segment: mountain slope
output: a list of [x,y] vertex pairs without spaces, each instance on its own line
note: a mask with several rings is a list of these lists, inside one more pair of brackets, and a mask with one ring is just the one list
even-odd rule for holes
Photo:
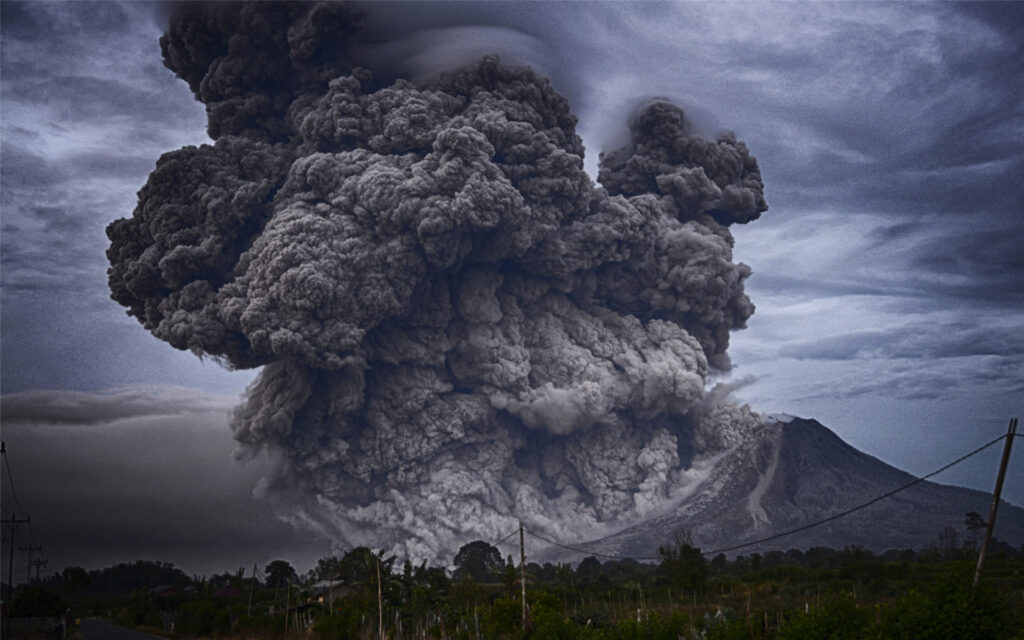
[[[790,530],[855,507],[914,481],[914,477],[852,447],[815,420],[787,419],[769,421],[747,441],[723,455],[701,486],[674,510],[633,525],[601,539],[572,545],[592,553],[634,557],[656,556],[658,547],[672,541],[677,530],[687,529],[695,544],[707,551],[730,547]],[[876,551],[899,548],[919,549],[935,542],[942,528],[951,526],[963,537],[965,513],[975,511],[987,518],[991,500],[989,493],[923,481],[902,492],[823,525],[760,544],[730,551],[728,555],[823,546],[838,548],[857,544]],[[1015,545],[1024,543],[1024,509],[1002,502],[994,536]],[[575,561],[587,555],[550,547],[534,555],[537,561]]]

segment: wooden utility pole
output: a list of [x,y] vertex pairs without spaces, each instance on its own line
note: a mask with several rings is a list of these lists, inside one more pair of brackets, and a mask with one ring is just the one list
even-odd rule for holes
[[[19,519],[16,515],[12,514],[11,518],[0,521],[3,524],[10,524],[9,546],[8,569],[8,595],[10,602],[8,602],[6,620],[9,626],[13,606],[13,595],[14,591],[13,582],[13,566],[14,546],[15,530],[17,525],[30,522],[30,518],[27,516],[23,519]],[[5,632],[10,630],[5,628]]]
[[993,500],[991,506],[984,539],[979,556],[972,586],[978,586],[994,527],[1003,484],[1018,423],[1017,418],[1011,418],[1008,429],[1002,457],[993,494]]
[[38,545],[30,545],[26,546],[19,546],[19,550],[29,553],[28,554],[27,571],[26,582],[31,582],[31,571],[33,564],[33,556],[35,551],[42,550],[42,547]]
[[39,572],[41,567],[48,567],[48,560],[42,559],[36,560],[30,561],[30,566],[35,567],[36,573],[36,581],[39,582]]
[[520,522],[519,531],[521,558],[521,588],[522,610],[522,626],[525,633],[527,628],[527,615],[526,592],[525,557],[524,528],[521,520]]
[[247,615],[251,616],[251,609],[252,605],[253,593],[256,581],[257,580],[256,573],[257,570],[256,563],[254,563],[251,583],[250,586],[250,592],[249,596],[248,603]]
[[290,600],[290,593],[291,579],[289,576],[287,585],[286,596],[286,601],[284,611],[285,616],[284,625],[284,631],[286,635],[288,630]]
[[383,640],[384,636],[383,633],[383,613],[382,594],[381,571],[381,564],[380,557],[376,556],[377,583],[378,591],[378,601],[379,621],[378,636],[379,640]]

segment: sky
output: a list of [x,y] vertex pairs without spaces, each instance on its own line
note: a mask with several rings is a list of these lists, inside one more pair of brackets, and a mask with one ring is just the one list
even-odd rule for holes
[[[757,308],[746,329],[733,333],[730,350],[735,396],[759,412],[815,417],[855,447],[914,474],[927,473],[1002,434],[1024,399],[1024,185],[1024,5],[1017,3],[511,3],[372,6],[368,24],[383,39],[408,21],[415,26],[405,48],[386,50],[419,80],[441,64],[457,65],[491,52],[546,74],[571,103],[587,153],[584,166],[595,177],[599,151],[623,144],[628,116],[644,98],[666,97],[682,106],[701,134],[733,130],[759,160],[769,209],[758,221],[734,227],[735,257],[753,268],[746,290]],[[204,108],[161,61],[158,39],[166,26],[167,6],[154,3],[3,3],[0,7],[0,383],[4,435],[20,511],[32,516],[30,535],[57,569],[73,563],[96,567],[143,557],[166,559],[195,572],[225,571],[283,556],[306,568],[331,548],[330,538],[296,529],[276,518],[259,488],[276,461],[235,462],[228,418],[255,371],[227,371],[212,359],[177,350],[151,336],[109,296],[105,226],[132,213],[137,193],[162,152],[208,141]],[[938,477],[937,481],[991,491],[1000,452],[996,446]],[[1012,461],[1003,497],[1024,505],[1024,466]],[[4,477],[4,517],[16,502]]]

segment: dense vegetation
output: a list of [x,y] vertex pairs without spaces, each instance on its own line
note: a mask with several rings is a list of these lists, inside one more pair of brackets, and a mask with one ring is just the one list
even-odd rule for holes
[[146,628],[165,637],[228,637],[272,639],[313,635],[321,640],[352,638],[491,638],[797,639],[912,638],[991,639],[1024,638],[1024,550],[997,544],[988,561],[981,587],[971,588],[976,553],[972,543],[957,547],[940,536],[940,544],[921,552],[903,550],[877,555],[863,548],[794,550],[708,560],[682,538],[661,550],[660,564],[586,558],[577,566],[527,564],[527,626],[523,629],[520,568],[486,541],[466,544],[454,559],[454,569],[396,564],[393,558],[359,547],[340,557],[324,558],[303,577],[281,559],[267,564],[255,580],[246,569],[206,577],[188,576],[169,564],[142,561],[89,572],[73,566],[43,582],[19,588],[14,602],[15,616],[50,615],[70,605],[74,616],[98,616],[122,625]]

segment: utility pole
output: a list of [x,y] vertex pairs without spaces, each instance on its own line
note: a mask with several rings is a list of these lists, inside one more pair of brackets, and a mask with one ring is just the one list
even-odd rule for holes
[[[378,594],[378,605],[379,619],[378,636],[379,640],[384,640],[383,629],[383,614],[382,597],[381,564],[380,558],[379,554],[376,558],[377,584]],[[382,555],[383,551],[380,552]]]
[[519,531],[521,558],[521,589],[522,611],[522,624],[524,632],[527,630],[527,615],[526,592],[525,557],[524,530],[522,521],[520,521]]
[[253,570],[252,579],[250,587],[250,592],[249,596],[248,603],[247,615],[251,616],[251,610],[253,594],[254,589],[257,578],[256,577],[256,569],[257,571],[256,563],[254,563]]
[[40,567],[48,567],[48,559],[41,559],[37,560],[30,561],[29,565],[35,567],[36,571],[36,581],[39,582],[39,575]]
[[981,548],[973,582],[973,588],[978,586],[993,531],[1004,480],[1018,423],[1017,418],[1011,418],[1008,429],[1002,457],[993,494],[993,498],[987,523],[985,537]]
[[30,545],[26,546],[19,546],[20,550],[28,553],[27,573],[26,582],[30,582],[31,578],[31,569],[33,565],[33,555],[35,551],[42,550],[42,547],[38,545]]
[[291,579],[289,576],[288,580],[288,584],[286,594],[286,600],[284,613],[285,613],[284,627],[284,631],[287,636],[288,628],[288,619],[290,603],[290,593]]
[[8,602],[6,620],[9,627],[13,606],[13,567],[14,545],[15,530],[17,525],[30,522],[30,518],[27,515],[24,519],[20,519],[13,513],[10,519],[0,521],[0,524],[10,524],[9,550],[8,565],[8,597],[11,602]]

